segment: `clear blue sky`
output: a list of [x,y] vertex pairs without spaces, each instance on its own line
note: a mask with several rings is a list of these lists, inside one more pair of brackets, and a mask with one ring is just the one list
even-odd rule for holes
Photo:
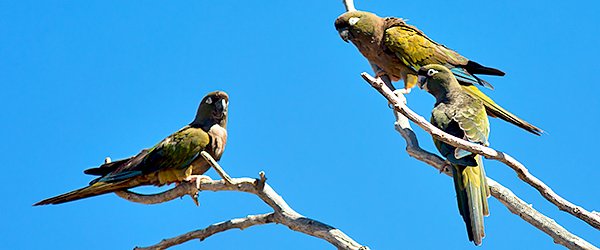
[[[227,219],[272,211],[256,197],[240,193],[200,193],[201,207],[194,206],[189,197],[159,205],[139,205],[121,199],[111,194],[57,206],[31,207],[38,200],[84,186],[91,178],[81,171],[100,164],[105,156],[122,159],[150,146],[191,121],[201,98],[209,91],[224,90],[230,94],[229,141],[221,163],[234,177],[255,176],[264,169],[271,184],[298,212],[337,227],[361,243],[376,249],[472,249],[456,206],[451,179],[404,153],[404,142],[393,129],[393,116],[383,98],[358,76],[370,67],[353,45],[342,42],[333,26],[334,19],[344,11],[341,1],[224,1],[169,2],[75,1],[0,1],[0,101],[3,107],[1,127],[3,170],[0,210],[0,249],[128,249],[137,245],[144,246]],[[359,9],[406,18],[434,39],[483,64],[507,71],[506,77],[487,77],[497,90],[486,92],[508,109],[549,132],[538,138],[493,118],[490,141],[492,146],[509,153],[528,166],[530,171],[570,201],[591,210],[600,210],[600,173],[597,162],[600,116],[599,86],[600,22],[596,12],[600,7],[595,1],[527,1],[523,2],[441,1],[356,1]],[[174,249],[272,249],[332,249],[325,241],[288,230],[283,225],[268,225],[221,233],[202,242],[191,241]],[[483,249],[560,249],[549,237],[514,215],[492,197]],[[599,232],[550,205],[532,188],[523,184],[507,166],[486,160],[487,174],[513,190],[516,194],[584,239],[600,245]],[[428,118],[434,98],[417,89],[407,97],[410,107]],[[422,147],[435,150],[428,135],[416,128]]]

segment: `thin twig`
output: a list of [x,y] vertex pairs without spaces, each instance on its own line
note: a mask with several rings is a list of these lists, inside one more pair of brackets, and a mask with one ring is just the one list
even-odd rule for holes
[[135,250],[160,250],[184,243],[194,239],[198,239],[201,241],[215,234],[223,232],[232,229],[238,229],[242,230],[251,226],[267,224],[276,222],[274,221],[275,213],[266,213],[268,214],[249,215],[243,218],[238,218],[218,223],[213,224],[203,229],[192,231],[179,236],[167,239],[163,239],[160,243],[147,247],[136,247]]
[[384,96],[394,107],[399,112],[437,139],[459,148],[475,153],[479,154],[489,159],[493,159],[501,162],[510,167],[517,173],[518,177],[536,189],[546,199],[563,211],[567,212],[584,221],[596,229],[600,229],[600,216],[592,213],[579,206],[572,203],[558,195],[548,186],[540,180],[531,174],[525,166],[509,155],[491,148],[487,147],[458,138],[446,133],[434,126],[421,116],[417,114],[406,106],[391,89],[388,88],[383,80],[374,78],[365,72],[360,75]]
[[[175,199],[184,195],[196,195],[198,191],[236,191],[245,192],[257,195],[259,197],[274,210],[272,217],[268,217],[274,222],[285,225],[292,230],[304,233],[327,241],[339,249],[358,250],[367,250],[368,247],[361,245],[349,237],[338,229],[318,221],[306,217],[293,210],[265,181],[264,172],[259,180],[250,178],[232,178],[230,183],[223,180],[213,180],[206,178],[195,178],[199,184],[192,182],[183,182],[174,188],[155,195],[142,195],[127,191],[127,192],[122,191],[117,194],[123,198],[132,201],[146,204],[164,202]],[[193,234],[199,237],[190,237],[189,233],[170,239],[170,240],[179,244],[194,239],[203,239],[211,235]],[[164,242],[148,247],[150,249],[158,249]],[[222,227],[236,228],[235,224]]]
[[210,154],[202,150],[201,155],[216,171],[224,180],[230,184],[232,183],[232,179]]
[[[571,233],[557,223],[552,219],[544,215],[519,198],[507,188],[492,179],[487,177],[489,187],[490,185],[491,194],[502,203],[513,213],[519,216],[532,225],[549,235],[555,242],[564,246],[570,249],[598,249],[590,243]],[[394,114],[396,118],[395,124],[395,128],[405,140],[407,145],[406,150],[409,155],[434,167],[449,176],[451,176],[451,172],[447,170],[448,162],[437,155],[422,149],[419,144],[415,134],[410,125],[409,120],[398,108],[403,106],[406,110],[410,110],[406,105],[406,100],[403,95],[396,96],[386,85],[380,78],[376,79],[363,72],[363,78],[386,97],[390,103],[396,107]],[[387,98],[386,93],[390,93],[393,98]],[[434,126],[427,122],[426,126]],[[414,122],[416,120],[410,119]]]
[[267,178],[264,171],[260,171],[259,174],[260,179],[256,180],[256,184],[257,190],[263,190],[266,182]]

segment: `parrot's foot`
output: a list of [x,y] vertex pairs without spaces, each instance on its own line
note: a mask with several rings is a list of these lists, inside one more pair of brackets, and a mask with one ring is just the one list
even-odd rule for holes
[[210,176],[202,175],[191,175],[187,177],[186,177],[184,181],[189,182],[195,182],[197,190],[198,189],[200,188],[200,185],[203,180],[212,181],[212,178],[208,177]]
[[440,167],[439,173],[448,173],[452,170],[450,168],[451,166],[447,164],[445,164],[441,169]]
[[212,180],[209,176],[203,175],[191,175],[187,177],[186,177],[184,181],[187,182],[194,182],[196,185],[197,192],[196,192],[192,195],[190,195],[196,206],[199,206],[198,195],[200,188],[201,182],[204,180],[212,181]]
[[379,70],[375,72],[377,78],[381,79],[384,83],[390,90],[394,91],[396,88],[393,86],[392,81],[397,81],[397,79],[392,79],[386,72],[382,70]]
[[393,91],[393,93],[399,98],[402,103],[406,105],[407,103],[407,101],[404,95],[410,93],[410,89],[398,89]]
[[397,89],[393,91],[395,95],[403,94],[401,95],[409,94],[411,92],[412,88],[404,88],[402,89]]
[[381,69],[376,69],[374,73],[375,73],[375,78],[379,78],[383,77],[387,75],[387,73]]

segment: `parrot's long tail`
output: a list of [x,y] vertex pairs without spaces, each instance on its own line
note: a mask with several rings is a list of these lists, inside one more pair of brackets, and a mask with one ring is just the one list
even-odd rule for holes
[[111,183],[101,182],[97,182],[92,185],[63,194],[50,198],[41,201],[34,204],[34,206],[54,204],[59,204],[72,201],[95,196],[112,192],[126,189],[132,187],[131,182],[129,181],[122,181],[120,182]]
[[486,107],[486,111],[489,116],[496,117],[513,124],[527,131],[536,135],[541,135],[545,131],[531,124],[526,121],[521,119],[515,115],[506,110],[496,103],[482,92],[475,86],[471,85],[462,85],[464,91],[470,95],[482,101],[485,107]]
[[487,200],[490,194],[480,156],[477,157],[478,166],[473,166],[467,167],[463,166],[453,165],[452,170],[453,170],[454,182],[458,205],[460,213],[466,225],[469,239],[471,241],[476,245],[481,245],[483,239],[485,235],[484,230],[484,222],[483,217],[489,215],[489,210]]

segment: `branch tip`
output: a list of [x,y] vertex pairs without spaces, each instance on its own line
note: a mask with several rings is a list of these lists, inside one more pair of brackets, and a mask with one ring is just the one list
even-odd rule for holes
[[343,0],[343,3],[347,12],[356,11],[356,8],[355,8],[353,0]]
[[260,171],[259,174],[260,179],[256,180],[256,186],[257,190],[263,190],[266,182],[267,178],[264,171]]

